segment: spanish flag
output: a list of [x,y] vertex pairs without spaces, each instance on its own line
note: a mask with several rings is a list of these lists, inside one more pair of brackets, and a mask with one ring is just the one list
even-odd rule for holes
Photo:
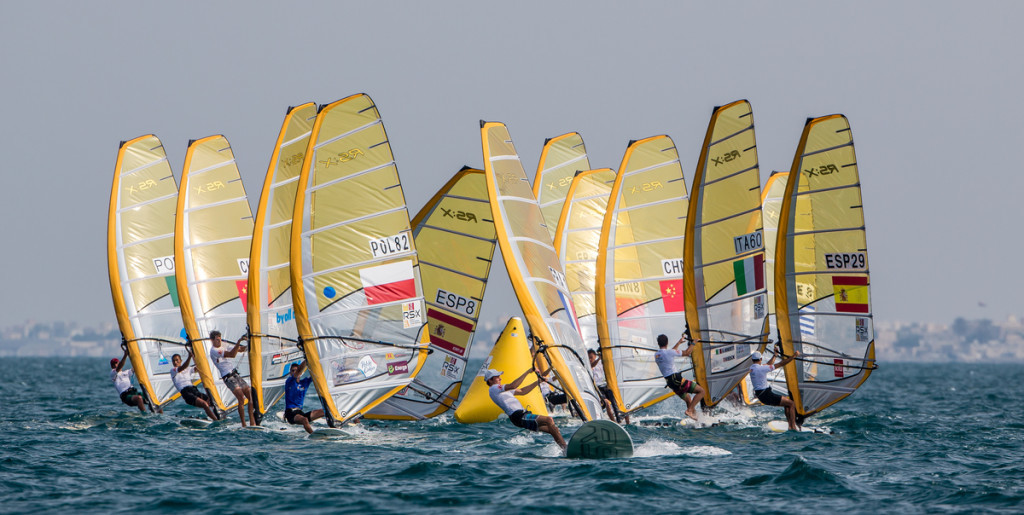
[[869,299],[868,278],[864,276],[833,276],[832,279],[836,312],[865,313],[869,313]]

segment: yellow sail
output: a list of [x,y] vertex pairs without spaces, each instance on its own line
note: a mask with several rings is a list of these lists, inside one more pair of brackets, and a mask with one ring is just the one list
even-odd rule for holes
[[[209,334],[215,329],[222,333],[223,345],[232,347],[234,342],[247,333],[246,320],[248,261],[253,229],[252,214],[230,145],[225,137],[216,135],[190,142],[186,154],[176,213],[174,245],[175,273],[182,320],[195,353],[195,363],[203,383],[221,410],[231,409],[238,402],[224,384],[212,361]],[[240,355],[235,357],[235,367],[244,379],[249,375],[248,359]]]
[[565,265],[566,281],[574,303],[581,334],[587,349],[598,349],[598,337],[595,295],[596,264],[601,235],[609,194],[615,179],[615,172],[607,168],[580,172],[573,178],[557,225],[554,246],[559,258]]
[[362,415],[410,384],[424,363],[428,341],[418,259],[411,231],[405,199],[391,149],[378,110],[368,95],[358,94],[320,107],[305,154],[294,208],[290,250],[290,267],[293,303],[300,340],[315,385],[331,424],[344,423]]
[[550,234],[548,238],[554,241],[557,223],[574,176],[579,171],[591,170],[583,139],[578,133],[573,132],[545,140],[534,181],[533,193],[540,205],[545,224]]
[[585,350],[561,264],[555,252],[540,209],[506,127],[503,123],[481,121],[481,133],[489,199],[502,256],[520,304],[535,338],[539,338],[538,352],[545,354],[560,383],[584,421],[601,418],[601,404],[589,367]]
[[[685,328],[685,306],[683,294],[683,256],[688,197],[678,153],[670,137],[662,135],[630,142],[622,161],[609,197],[608,208],[603,224],[597,267],[596,300],[601,352],[607,380],[620,411],[629,412],[650,406],[672,396],[654,360],[658,334],[666,334],[672,344]],[[678,358],[674,367],[690,380],[694,379],[690,358]]]
[[778,325],[784,354],[800,351],[801,356],[784,367],[788,388],[801,416],[813,414],[848,396],[865,381],[875,367],[874,336],[870,295],[869,267],[859,177],[852,135],[847,119],[840,114],[807,120],[790,171],[779,218],[775,265],[775,294]]
[[118,151],[110,201],[107,234],[108,271],[115,312],[122,336],[127,344],[133,369],[150,402],[158,406],[177,398],[178,393],[170,377],[170,358],[175,353],[184,353],[181,319],[174,276],[174,217],[178,188],[161,142],[155,135],[145,135],[122,143]]
[[421,371],[407,388],[394,395],[368,413],[367,418],[414,420],[437,416],[451,409],[457,401],[461,390],[466,365],[477,324],[496,243],[496,235],[489,207],[484,171],[466,167],[456,173],[424,206],[412,221],[415,242],[420,261],[420,271],[426,302],[426,313],[430,336],[430,352]]
[[684,260],[688,265],[684,274],[687,322],[696,347],[692,355],[696,380],[705,390],[704,406],[714,406],[735,388],[747,374],[751,365],[750,352],[763,347],[768,337],[764,254],[765,248],[762,230],[760,180],[752,111],[748,101],[740,100],[713,110],[696,169],[687,219]]
[[[484,380],[483,371],[489,369],[503,371],[502,379],[503,385],[513,381],[533,365],[524,325],[520,318],[514,316],[507,324],[480,370],[473,380],[468,391],[454,412],[455,421],[466,424],[492,422],[501,415],[502,411],[490,398],[487,385]],[[547,416],[548,412],[541,391],[538,386],[526,394],[517,397],[525,409],[535,414]],[[522,384],[527,385],[537,380],[536,375],[528,375]]]
[[[788,172],[773,172],[762,191],[761,203],[763,216],[763,224],[765,264],[765,284],[767,292],[768,324],[770,334],[771,328],[777,328],[775,313],[774,286],[774,263],[779,213],[788,177]],[[741,382],[743,401],[748,404],[761,404],[754,394],[749,375]],[[768,375],[769,383],[775,391],[787,391],[784,379],[784,370],[774,370]],[[774,352],[773,348],[763,346],[757,350],[764,352]]]
[[[765,251],[765,276],[768,299],[767,305],[770,321],[774,321],[775,310],[774,279],[775,250],[778,233],[779,216],[789,174],[788,172],[773,172],[766,184],[762,193],[763,227]],[[770,323],[770,327],[776,327],[774,323]]]
[[299,175],[316,111],[315,103],[307,103],[288,109],[272,154],[256,213],[250,257],[247,296],[247,320],[251,334],[248,354],[251,385],[255,393],[254,406],[262,414],[277,402],[284,393],[284,384],[291,364],[302,361],[302,355],[296,345],[298,336],[292,306],[289,247],[294,204]]

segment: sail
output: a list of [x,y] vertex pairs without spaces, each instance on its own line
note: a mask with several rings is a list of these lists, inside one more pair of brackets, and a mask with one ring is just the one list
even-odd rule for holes
[[174,217],[178,189],[162,144],[155,135],[145,135],[122,143],[118,151],[110,201],[107,235],[108,272],[115,312],[121,333],[128,346],[130,360],[139,382],[153,405],[162,405],[176,398],[178,393],[170,378],[171,356],[175,353],[184,353],[181,319],[174,276]]
[[[764,277],[767,293],[768,329],[777,328],[775,313],[774,286],[774,262],[779,212],[788,177],[788,172],[779,172],[775,171],[769,178],[762,192],[761,202],[763,217],[763,237],[765,260],[765,273]],[[775,392],[787,391],[784,370],[776,369],[768,373],[769,384]],[[741,383],[743,401],[748,404],[761,404],[754,394],[749,375]],[[765,346],[757,350],[768,353],[761,363],[766,363],[774,351],[774,347]],[[801,323],[810,323],[810,321],[802,318]]]
[[601,403],[590,371],[585,348],[579,331],[571,297],[568,290],[562,265],[555,252],[540,209],[506,127],[503,123],[481,121],[481,133],[489,199],[502,256],[517,296],[534,336],[540,340],[542,352],[547,358],[565,392],[575,403],[582,418],[587,421],[601,417]]
[[294,311],[300,339],[316,389],[331,423],[344,423],[360,416],[408,385],[423,365],[429,341],[426,328],[418,259],[411,231],[405,199],[388,139],[375,104],[366,94],[357,94],[320,107],[305,154],[294,208],[290,250],[290,268]]
[[[784,367],[788,387],[800,415],[810,415],[848,396],[866,380],[875,366],[873,321],[870,299],[870,281],[860,184],[852,135],[847,119],[840,114],[807,120],[789,175],[779,219],[775,266],[775,294],[778,324],[784,354],[800,351],[801,356]],[[803,328],[803,319],[810,321],[809,331]]]
[[[456,409],[454,415],[457,422],[467,424],[492,422],[502,414],[502,410],[490,399],[488,388],[482,373],[488,369],[503,371],[502,384],[508,384],[532,367],[532,358],[522,319],[514,317],[509,320],[477,375],[473,378],[470,387]],[[549,415],[540,387],[520,396],[516,396],[526,410],[538,415]],[[522,384],[527,385],[538,379],[534,375],[528,375]]]
[[[225,385],[212,360],[209,333],[215,330],[222,332],[223,346],[233,347],[233,343],[247,333],[246,316],[248,264],[253,228],[252,214],[230,144],[224,136],[216,135],[190,142],[186,154],[176,212],[174,243],[175,276],[182,320],[195,354],[195,364],[204,385],[220,409],[229,409],[237,404],[235,397]],[[235,367],[242,378],[249,376],[249,361],[242,354],[235,358]]]
[[496,244],[496,235],[489,207],[484,171],[466,167],[456,173],[427,203],[412,220],[414,239],[420,262],[420,271],[426,303],[426,313],[430,336],[430,352],[421,371],[407,388],[394,395],[368,413],[366,418],[405,419],[419,419],[437,416],[451,409],[458,400]]
[[554,241],[557,223],[568,191],[576,172],[590,170],[589,161],[583,139],[578,133],[572,132],[545,141],[538,165],[533,187],[533,193],[540,205],[544,221],[550,234],[549,239]]
[[[631,142],[627,148],[610,194],[603,226],[597,265],[596,304],[602,359],[608,383],[620,411],[631,412],[651,405],[673,396],[654,360],[658,334],[666,334],[673,343],[685,328],[685,304],[683,294],[683,256],[688,197],[678,153],[670,137],[662,135]],[[689,358],[679,357],[674,366],[687,379],[693,379],[692,364]]]
[[598,338],[595,291],[596,264],[601,235],[609,195],[616,173],[608,168],[580,172],[573,178],[557,225],[554,246],[560,260],[565,264],[566,282],[572,296],[582,337],[587,348],[597,350]]
[[257,209],[249,258],[249,272],[247,294],[247,321],[251,335],[248,355],[251,385],[254,392],[254,407],[263,414],[277,402],[284,393],[284,386],[291,364],[301,362],[302,356],[297,346],[297,333],[292,306],[289,247],[293,212],[298,179],[316,110],[315,103],[307,103],[288,109],[272,154]]
[[762,200],[763,226],[765,253],[765,280],[768,299],[767,304],[770,321],[770,327],[777,327],[774,323],[775,316],[774,283],[774,274],[775,252],[778,230],[779,214],[788,179],[788,172],[773,172],[766,184],[762,193]]
[[752,112],[747,100],[740,100],[717,108],[713,111],[696,169],[687,220],[684,260],[688,265],[684,272],[687,323],[696,346],[693,352],[694,376],[706,392],[704,403],[706,407],[714,406],[736,387],[748,372],[751,364],[750,353],[763,346],[768,337],[764,256],[765,249],[762,228],[760,180]]

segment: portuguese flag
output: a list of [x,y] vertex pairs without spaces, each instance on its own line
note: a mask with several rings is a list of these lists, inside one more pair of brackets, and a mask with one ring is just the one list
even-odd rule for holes
[[868,278],[864,276],[833,276],[832,279],[836,312],[865,313],[869,313],[869,301]]
[[179,307],[179,299],[176,284],[175,275],[170,275],[165,277],[165,281],[168,287],[169,293],[174,307]]
[[741,296],[764,288],[764,261],[763,254],[758,254],[749,258],[736,261],[733,264],[736,283],[737,296]]

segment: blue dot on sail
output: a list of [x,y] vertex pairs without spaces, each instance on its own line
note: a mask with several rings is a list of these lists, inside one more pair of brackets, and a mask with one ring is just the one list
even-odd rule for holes
[[336,292],[334,288],[329,286],[324,288],[323,292],[326,298],[333,298],[336,294]]
[[181,338],[186,339],[188,338],[187,332],[185,328],[182,328],[179,334]]

